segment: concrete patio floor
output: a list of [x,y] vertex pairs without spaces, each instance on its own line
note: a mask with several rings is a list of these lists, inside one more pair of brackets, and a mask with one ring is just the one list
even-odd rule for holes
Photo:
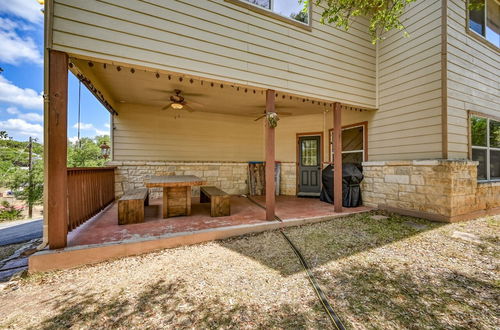
[[[145,210],[145,222],[140,224],[118,225],[117,202],[98,216],[68,234],[68,246],[88,245],[164,236],[171,234],[196,232],[198,231],[232,226],[271,223],[265,220],[265,210],[259,207],[246,198],[239,196],[231,196],[231,215],[222,217],[210,217],[210,203],[200,203],[198,198],[192,198],[192,214],[188,216],[173,217],[165,219],[161,217],[162,199],[153,199]],[[299,198],[292,196],[277,196],[276,205],[276,215],[285,221],[323,217],[333,215],[333,205],[322,202],[318,199],[308,198]],[[343,213],[348,214],[355,213],[369,209],[364,207],[345,208]],[[261,205],[266,205],[264,196],[251,197]]]

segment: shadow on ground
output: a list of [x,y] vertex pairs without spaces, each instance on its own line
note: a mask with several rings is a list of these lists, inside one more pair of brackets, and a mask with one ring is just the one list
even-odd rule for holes
[[[370,217],[375,213],[364,213],[336,219],[316,224],[284,229],[286,233],[300,250],[310,265],[314,267],[364,251],[384,246],[439,227],[443,224],[415,218],[393,215],[385,219],[375,220]],[[303,270],[297,259],[284,239],[278,231],[274,231],[226,240],[219,243],[223,247],[230,249],[255,260],[266,266],[274,269],[286,276],[294,274]]]
[[338,309],[341,316],[349,315],[358,324],[369,325],[375,328],[417,329],[494,329],[498,325],[495,321],[500,313],[500,294],[498,286],[480,279],[455,272],[443,272],[435,274],[418,274],[385,269],[379,265],[373,264],[368,266],[354,266],[336,273],[334,277],[330,276],[320,276],[320,281],[325,289],[329,294],[332,301],[345,300]]
[[[185,283],[181,278],[174,282],[167,283],[161,280],[147,287],[139,295],[129,296],[124,292],[107,299],[101,293],[90,293],[83,295],[70,291],[64,292],[58,296],[42,303],[52,305],[55,315],[44,320],[32,329],[88,328],[92,329],[115,328],[231,328],[243,326],[253,328],[302,328],[311,327],[311,319],[297,312],[292,305],[278,306],[264,314],[261,305],[231,305],[215,297],[208,299],[201,300],[189,294]],[[312,326],[320,328],[328,327],[328,323],[324,319]],[[311,305],[316,310],[319,306]]]

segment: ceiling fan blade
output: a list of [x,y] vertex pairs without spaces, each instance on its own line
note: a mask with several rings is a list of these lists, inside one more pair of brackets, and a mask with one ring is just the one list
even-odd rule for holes
[[257,121],[265,117],[267,115],[264,114],[260,116],[255,119],[254,121]]
[[172,103],[170,103],[165,106],[160,109],[162,110],[166,110],[171,107]]
[[196,93],[191,93],[187,92],[187,93],[182,92],[181,94],[184,96],[196,96],[194,97],[206,96],[206,94]]
[[[289,116],[294,115],[290,112],[276,111],[277,114],[281,116]],[[261,115],[261,117],[265,116],[265,112],[264,114],[260,112],[254,112],[249,115]]]
[[200,103],[189,101],[185,103],[188,104],[191,106],[197,107],[200,108],[204,108],[204,105]]
[[175,94],[175,92],[173,91],[169,91],[164,89],[156,88],[147,88],[149,91],[158,92],[170,94]]
[[194,112],[195,110],[186,104],[185,103],[183,109],[187,110],[189,112]]

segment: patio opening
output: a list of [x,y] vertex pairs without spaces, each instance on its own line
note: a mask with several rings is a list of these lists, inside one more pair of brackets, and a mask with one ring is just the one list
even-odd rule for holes
[[[317,219],[364,210],[364,208],[342,209],[342,197],[334,198],[333,204],[321,202],[318,198],[321,187],[321,171],[331,163],[335,168],[333,196],[342,196],[342,153],[332,152],[347,146],[348,150],[366,156],[366,125],[372,113],[367,109],[293,94],[293,90],[280,91],[144,68],[135,68],[113,63],[66,57],[58,54],[54,58],[61,62],[55,65],[69,64],[70,71],[78,77],[110,112],[112,132],[111,155],[104,189],[101,178],[93,174],[76,185],[72,175],[62,182],[72,187],[68,199],[69,215],[91,202],[94,208],[68,220],[61,209],[49,206],[62,203],[49,203],[47,216],[50,248],[56,248],[162,237],[237,226],[258,225],[273,222],[276,214],[285,221],[305,219]],[[94,215],[109,204],[109,185],[113,187],[116,201],[131,191],[148,188],[148,205],[144,207],[144,220],[134,224],[118,225],[118,208],[116,203],[109,206],[101,213]],[[280,163],[280,171],[276,179],[274,167],[264,166],[262,196],[255,196],[267,209],[263,210],[239,196],[249,193],[249,163]],[[200,186],[207,186],[229,195],[230,211],[212,218],[211,203],[200,203]],[[165,182],[158,182],[158,178],[183,178],[197,178],[196,183],[186,188],[165,189]],[[356,136],[343,142],[342,127],[361,123],[362,137]],[[65,111],[65,104],[53,102],[50,106],[59,107],[56,111]],[[49,200],[63,197],[50,194],[56,187],[49,186]],[[49,175],[57,176],[55,165],[49,165]],[[106,194],[96,194],[95,189],[106,190]],[[48,136],[49,148],[56,149]],[[302,191],[305,196],[315,198],[297,198]],[[52,140],[57,141],[61,135],[53,135]],[[53,71],[53,80],[61,75]],[[49,118],[48,126],[57,120]],[[61,84],[52,87],[65,89]],[[114,178],[108,175],[112,168]],[[80,173],[73,169],[68,173]],[[89,171],[81,169],[87,176]]]

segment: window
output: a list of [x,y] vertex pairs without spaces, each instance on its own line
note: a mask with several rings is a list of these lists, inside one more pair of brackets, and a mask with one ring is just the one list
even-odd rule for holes
[[471,132],[472,160],[479,162],[478,171],[478,180],[500,180],[500,121],[474,115],[472,115],[470,124]]
[[301,164],[304,166],[319,166],[318,162],[319,158],[318,152],[319,148],[318,149],[319,138],[317,139],[312,139],[302,140],[301,147],[301,155],[302,159],[301,160]]
[[481,8],[474,8],[473,10],[469,10],[469,29],[483,37],[495,46],[500,47],[500,0],[483,0],[479,2]]
[[307,24],[309,24],[309,12],[306,7],[297,0],[242,0],[250,3],[256,6],[261,7],[285,17]]
[[[343,163],[352,163],[360,165],[365,159],[365,143],[364,139],[365,135],[365,125],[361,124],[358,126],[350,127],[342,129],[342,159]],[[331,152],[331,160],[333,163],[334,155],[333,130],[330,130]]]

